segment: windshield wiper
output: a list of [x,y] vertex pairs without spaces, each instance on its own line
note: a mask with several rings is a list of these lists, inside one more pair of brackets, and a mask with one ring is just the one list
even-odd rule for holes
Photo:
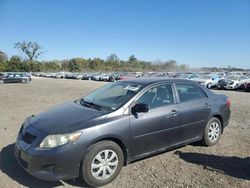
[[84,99],[81,99],[80,102],[81,105],[96,109],[96,110],[100,110],[102,107],[99,105],[92,102],[84,101]]

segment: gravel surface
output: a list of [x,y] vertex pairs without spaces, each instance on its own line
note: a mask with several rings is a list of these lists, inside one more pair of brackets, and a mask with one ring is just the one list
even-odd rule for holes
[[[214,91],[217,93],[223,93],[231,98],[231,108],[232,112],[229,126],[225,130],[218,144],[212,147],[204,147],[197,143],[178,148],[131,164],[123,168],[117,179],[106,187],[113,188],[120,187],[124,187],[128,188],[133,187],[228,187],[250,187],[250,93],[231,91]],[[48,182],[39,180],[26,173],[16,162],[13,153],[13,146],[20,126],[25,118],[30,115],[44,111],[53,106],[59,104],[79,98],[106,83],[92,81],[70,80],[61,80],[42,78],[34,78],[32,82],[28,84],[0,84],[0,149],[1,153],[0,158],[0,188],[11,187],[81,187],[85,186],[77,179],[57,182]]]

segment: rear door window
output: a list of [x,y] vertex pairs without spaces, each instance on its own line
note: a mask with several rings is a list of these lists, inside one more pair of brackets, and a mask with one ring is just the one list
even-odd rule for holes
[[179,97],[180,102],[185,102],[194,100],[207,97],[205,93],[204,94],[204,90],[202,94],[201,93],[201,89],[198,87],[194,85],[190,84],[176,84],[175,83],[176,87]]

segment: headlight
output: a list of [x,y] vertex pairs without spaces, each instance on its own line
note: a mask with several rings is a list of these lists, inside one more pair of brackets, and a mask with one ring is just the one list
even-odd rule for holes
[[42,142],[41,142],[39,147],[45,149],[52,148],[62,145],[72,142],[76,141],[80,137],[82,133],[80,132],[77,132],[73,133],[57,135],[50,135],[44,138]]

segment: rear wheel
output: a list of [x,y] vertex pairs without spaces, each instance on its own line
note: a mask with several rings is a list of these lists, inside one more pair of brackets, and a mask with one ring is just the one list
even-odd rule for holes
[[207,124],[205,128],[205,129],[203,137],[203,141],[204,145],[209,146],[215,145],[219,140],[222,130],[222,126],[220,120],[218,118],[214,117],[210,119]]
[[112,181],[118,176],[121,169],[123,165],[124,161],[123,151],[121,149],[117,144],[111,141],[102,141],[90,146],[82,162],[82,178],[89,186],[96,187],[104,186]]

